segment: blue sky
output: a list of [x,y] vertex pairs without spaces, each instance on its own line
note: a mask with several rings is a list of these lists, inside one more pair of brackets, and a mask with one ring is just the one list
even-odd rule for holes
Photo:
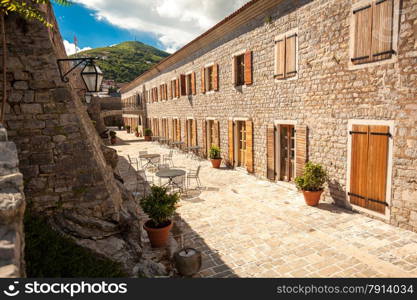
[[70,43],[74,43],[74,35],[76,35],[78,42],[78,47],[82,49],[86,47],[93,48],[104,47],[120,43],[126,41],[137,40],[158,48],[164,48],[158,41],[155,35],[153,34],[131,30],[123,29],[111,24],[105,20],[97,20],[94,16],[94,12],[79,4],[75,4],[70,6],[61,6],[54,4],[54,10],[59,26],[60,31],[63,39],[69,41]]
[[75,3],[71,6],[64,7],[53,5],[67,52],[74,51],[74,35],[78,36],[78,48],[85,49],[107,46],[126,41],[137,40],[172,53],[211,27],[250,0],[71,0]]

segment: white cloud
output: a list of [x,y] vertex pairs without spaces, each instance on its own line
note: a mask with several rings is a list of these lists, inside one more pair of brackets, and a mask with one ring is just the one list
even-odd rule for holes
[[91,47],[87,47],[81,48],[77,47],[77,51],[76,51],[75,44],[70,42],[66,40],[63,41],[64,45],[67,55],[71,55],[76,53],[74,52],[77,52],[84,51],[92,49]]
[[190,41],[228,15],[250,0],[156,0],[152,1],[146,0],[73,0],[81,4],[94,11],[94,17],[98,20],[105,20],[110,23],[121,28],[134,31],[150,33],[155,34],[163,48],[169,52],[173,52]]

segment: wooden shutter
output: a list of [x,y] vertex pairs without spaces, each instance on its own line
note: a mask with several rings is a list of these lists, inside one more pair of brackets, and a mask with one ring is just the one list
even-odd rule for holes
[[360,64],[370,62],[372,58],[371,55],[372,31],[372,7],[373,6],[369,5],[358,9],[353,12],[354,16],[354,21],[355,25],[354,30],[354,52],[352,60],[352,63],[356,64]]
[[173,99],[172,86],[172,81],[170,81],[169,97],[171,99]]
[[232,61],[232,82],[234,86],[236,86],[237,80],[237,57],[235,56],[233,56]]
[[205,81],[205,69],[203,66],[201,69],[201,92],[204,94],[206,92]]
[[213,121],[214,131],[214,141],[212,141],[212,144],[214,144],[218,147],[220,148],[220,133],[219,122],[220,121],[217,120]]
[[186,76],[182,74],[180,76],[180,94],[181,96],[185,96],[187,94],[186,87]]
[[203,141],[202,153],[204,157],[207,157],[207,138],[207,122],[206,120],[202,120],[202,143]]
[[171,119],[171,140],[174,141],[175,141],[175,131],[174,124],[175,120],[173,119]]
[[246,163],[247,171],[250,173],[254,173],[254,144],[253,140],[254,136],[253,127],[253,122],[249,120],[248,120],[244,123],[246,123]]
[[213,72],[212,76],[213,82],[213,87],[214,91],[218,91],[219,89],[219,68],[218,64],[214,64],[216,65],[213,65]]
[[198,142],[197,133],[197,120],[195,119],[193,120],[192,121],[192,127],[191,129],[193,133],[192,145],[195,146],[197,146]]
[[229,120],[228,123],[228,141],[229,159],[229,164],[232,166],[234,166],[234,124],[233,120]]
[[247,51],[244,56],[244,65],[245,63],[244,70],[244,81],[246,85],[251,85],[253,82],[252,62],[252,51]]
[[393,51],[392,45],[393,31],[393,0],[382,0],[375,3],[373,12],[372,37],[372,57],[373,61],[387,59],[392,57]]
[[350,185],[350,193],[354,194],[350,196],[350,201],[351,203],[362,207],[366,207],[366,199],[365,201],[367,187],[366,180],[362,179],[366,177],[367,172],[368,158],[368,125],[353,125],[351,133],[351,141],[352,145],[351,150],[351,162]]
[[[368,200],[368,208],[381,213],[385,213],[387,174],[388,149],[389,141],[389,126],[369,126],[368,162],[367,175],[367,192],[366,197],[372,200]],[[371,201],[376,200],[381,202]]]
[[304,167],[308,159],[307,141],[308,137],[308,133],[307,126],[303,125],[297,125],[295,126],[296,132],[296,149],[295,166],[296,176],[301,176],[303,173]]
[[192,72],[191,77],[191,83],[192,95],[196,95],[196,73],[194,72]]
[[286,37],[285,56],[285,77],[292,77],[296,76],[296,40],[297,36],[298,35],[294,34],[293,35]]
[[272,123],[272,125],[267,127],[266,137],[267,141],[267,178],[271,180],[275,180],[276,173],[275,166],[275,127]]
[[190,120],[186,119],[185,122],[185,142],[187,147],[189,147],[190,146],[189,141],[189,135],[188,133]]
[[180,95],[180,80],[178,77],[176,80],[176,97],[180,97],[181,93]]
[[281,40],[277,41],[275,45],[276,57],[275,73],[275,77],[281,79],[285,77],[285,50],[285,38]]

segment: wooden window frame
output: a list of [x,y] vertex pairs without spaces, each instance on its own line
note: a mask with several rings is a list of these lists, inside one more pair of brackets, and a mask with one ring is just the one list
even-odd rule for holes
[[362,0],[352,5],[350,13],[349,44],[349,53],[348,70],[354,70],[398,62],[398,54],[399,32],[401,10],[400,9],[400,0],[393,0],[393,16],[392,39],[392,48],[393,52],[391,58],[375,61],[358,64],[354,64],[352,61],[355,51],[355,31],[356,27],[355,20],[355,16],[354,12],[372,4],[382,0]]
[[[218,90],[215,90],[214,83],[214,78],[213,74],[214,72],[214,68],[216,65],[216,63],[211,63],[204,66],[204,71],[205,75],[204,79],[205,89],[205,94],[210,94],[216,92],[218,92]],[[209,71],[210,67],[212,70],[212,76],[210,76],[210,78],[211,82],[209,80]],[[211,84],[211,89],[209,89],[210,85]],[[219,70],[218,71],[219,73]],[[218,75],[219,77],[219,74]]]
[[[274,40],[274,47],[273,51],[274,55],[274,70],[273,74],[274,78],[276,81],[297,80],[299,75],[299,41],[298,28],[295,28],[276,36]],[[277,43],[280,41],[284,40],[286,44],[286,39],[295,35],[296,36],[295,43],[295,68],[296,72],[294,76],[287,76],[287,75],[284,70],[284,75],[283,77],[279,77],[279,76],[276,72],[278,63],[277,50],[276,51]],[[284,54],[284,57],[286,57],[286,54]]]
[[392,189],[392,184],[393,176],[392,178],[393,164],[393,143],[394,137],[389,139],[388,148],[387,176],[386,189],[386,202],[388,205],[385,210],[385,215],[366,208],[350,203],[350,197],[348,194],[350,191],[350,180],[352,160],[352,137],[349,133],[352,129],[353,125],[377,125],[388,126],[391,134],[395,133],[395,128],[394,121],[375,120],[349,119],[348,122],[347,137],[348,135],[348,148],[346,185],[346,198],[348,202],[352,207],[352,209],[361,212],[371,215],[380,219],[389,220],[391,215]]

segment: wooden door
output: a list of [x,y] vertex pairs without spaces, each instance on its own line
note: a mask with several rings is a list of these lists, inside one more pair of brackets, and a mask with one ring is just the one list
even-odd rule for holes
[[349,194],[351,203],[380,213],[384,214],[387,205],[386,198],[388,163],[388,151],[390,134],[388,126],[364,125],[353,125],[351,133],[351,163],[350,186]]
[[246,139],[246,123],[242,121],[237,121],[238,138],[237,148],[238,146],[237,154],[237,162],[238,166],[246,166],[246,152],[247,148]]
[[278,149],[279,153],[280,161],[280,180],[290,181],[294,180],[295,176],[295,129],[293,125],[280,125],[280,149]]

